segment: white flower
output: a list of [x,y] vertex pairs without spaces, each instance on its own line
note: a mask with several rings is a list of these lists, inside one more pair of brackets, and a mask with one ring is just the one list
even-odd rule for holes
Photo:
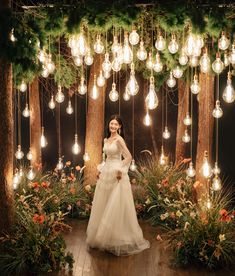
[[225,234],[220,234],[219,237],[220,242],[224,241],[226,238],[225,239]]
[[181,211],[179,209],[176,213],[176,216],[181,217],[183,215]]
[[85,190],[89,192],[91,190],[91,186],[89,185],[87,185],[83,188],[85,188]]
[[151,202],[151,201],[148,197],[147,200],[145,202],[148,206]]

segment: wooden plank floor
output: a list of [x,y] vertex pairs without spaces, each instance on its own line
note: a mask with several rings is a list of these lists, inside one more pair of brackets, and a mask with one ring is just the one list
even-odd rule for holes
[[71,220],[70,223],[73,228],[72,232],[64,235],[66,242],[68,251],[72,252],[75,260],[73,272],[71,273],[64,271],[50,274],[50,275],[61,276],[69,275],[80,276],[225,276],[223,275],[230,276],[235,275],[235,271],[227,271],[209,272],[203,269],[193,268],[181,269],[183,268],[174,268],[170,266],[170,259],[169,254],[162,243],[156,240],[156,228],[152,227],[146,222],[141,222],[140,224],[143,230],[145,238],[149,240],[151,244],[151,248],[144,251],[136,255],[129,256],[117,257],[111,254],[100,251],[96,249],[88,249],[85,242],[87,222],[86,220]]

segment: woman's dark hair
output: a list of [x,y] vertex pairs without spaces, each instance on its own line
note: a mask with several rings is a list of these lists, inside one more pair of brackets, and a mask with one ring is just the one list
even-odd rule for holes
[[118,134],[123,137],[124,140],[124,130],[122,120],[120,116],[118,115],[112,115],[109,120],[107,124],[106,135],[107,138],[109,138],[111,134],[109,129],[109,125],[112,120],[116,120],[119,124],[121,126],[119,130],[118,129]]

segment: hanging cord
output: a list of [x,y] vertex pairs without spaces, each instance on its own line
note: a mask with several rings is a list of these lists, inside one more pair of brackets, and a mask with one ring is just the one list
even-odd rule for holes
[[[59,159],[61,156],[61,119],[60,104],[59,102],[58,111],[58,134],[59,150],[58,149]],[[60,83],[60,76],[61,78],[60,73],[61,73],[60,68],[60,36],[59,39],[58,46],[59,62],[59,85]]]
[[[190,110],[191,116],[191,134],[190,132],[191,136],[190,147],[190,153],[191,161],[192,163],[193,155],[192,149],[193,147],[193,95],[190,90],[190,86],[189,84],[188,90],[190,98],[191,105],[190,108],[191,112]],[[191,80],[192,82],[193,74],[193,70],[191,70]]]
[[[216,118],[216,161],[218,164],[218,149],[219,135],[218,130],[219,132],[219,118]],[[217,79],[216,88],[216,100],[219,100],[219,74],[217,74],[217,76],[216,81]]]
[[134,95],[132,98],[132,156],[133,156],[132,158],[134,159],[134,154],[135,144],[134,135],[135,131],[134,122],[134,114],[135,104]]
[[162,92],[162,129],[161,133],[162,145],[163,147],[163,136],[164,122],[164,100],[163,89]]
[[119,98],[118,105],[119,103],[118,109],[118,113],[120,117],[121,111],[121,97],[120,88],[121,90],[120,85],[120,72],[118,72],[118,82],[119,92],[118,90],[119,94]]
[[168,113],[167,115],[168,111],[168,100],[167,102],[168,96],[168,91],[167,86],[165,90],[166,91],[166,95],[165,98],[166,96],[165,110],[166,108],[165,113],[166,114],[165,117],[166,115],[165,120],[165,125],[168,126],[168,120],[167,122],[168,116],[167,117]]
[[17,97],[18,103],[18,145],[21,145],[21,108],[20,95],[20,91],[18,91],[17,95],[18,99]]

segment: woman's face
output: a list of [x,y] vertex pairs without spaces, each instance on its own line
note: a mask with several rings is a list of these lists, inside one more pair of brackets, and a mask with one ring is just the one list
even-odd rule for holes
[[117,133],[118,129],[121,127],[117,120],[115,119],[114,119],[110,121],[109,125],[109,129],[111,133]]

